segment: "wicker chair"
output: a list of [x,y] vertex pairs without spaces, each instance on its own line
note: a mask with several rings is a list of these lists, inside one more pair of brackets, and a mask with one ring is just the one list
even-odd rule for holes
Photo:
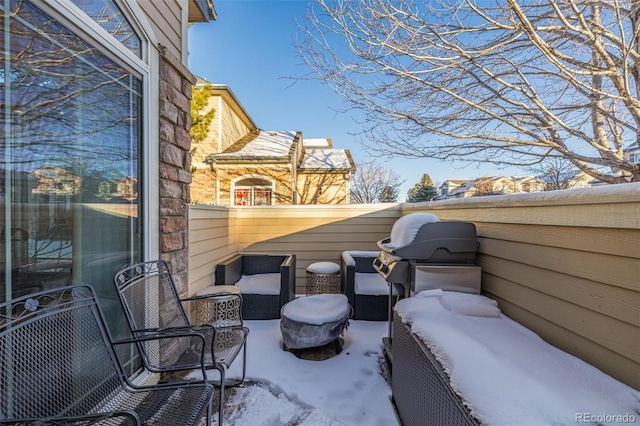
[[[241,306],[241,296],[237,294],[223,294],[199,296],[183,299],[179,298],[171,273],[165,261],[156,260],[132,265],[121,270],[114,276],[114,282],[134,338],[160,332],[164,334],[189,332],[202,334],[206,337],[204,359],[204,368],[201,368],[201,353],[194,351],[192,342],[160,346],[143,343],[138,344],[145,368],[152,372],[163,373],[201,369],[206,378],[206,370],[214,369],[220,372],[219,415],[219,425],[223,424],[225,386],[241,384],[244,380],[246,369],[246,351],[245,346],[248,330],[243,324],[240,315],[234,323],[227,321],[222,324],[191,324],[181,302],[219,297],[223,297],[229,300],[238,299],[232,305]],[[243,350],[243,360],[242,377],[239,381],[227,382],[225,378],[226,371],[240,353]]]
[[[354,319],[359,320],[386,321],[389,316],[389,287],[385,280],[373,267],[373,261],[378,255],[379,251],[343,251],[341,259],[341,274],[343,282],[342,286],[349,301],[354,310]],[[394,284],[394,296],[392,300],[392,307],[403,292],[402,285]]]
[[237,285],[241,288],[243,300],[242,311],[242,318],[249,320],[255,320],[276,319],[280,318],[280,311],[283,305],[295,298],[295,282],[296,256],[292,254],[238,254],[218,264],[215,271],[215,285]]
[[[128,424],[166,426],[211,424],[213,386],[203,381],[135,386],[129,381],[118,360],[93,289],[86,285],[73,285],[35,293],[13,299],[0,305],[0,424],[41,425],[101,425]],[[178,336],[159,332],[139,338],[129,339],[117,343],[130,345],[141,340],[155,341],[166,339],[204,339],[202,333],[185,330]]]

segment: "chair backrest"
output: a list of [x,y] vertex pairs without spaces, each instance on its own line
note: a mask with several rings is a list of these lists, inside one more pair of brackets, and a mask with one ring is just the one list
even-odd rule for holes
[[41,418],[60,415],[81,415],[104,403],[114,391],[122,387],[124,376],[112,348],[104,320],[91,286],[75,285],[31,294],[0,304],[0,418]]
[[361,273],[378,273],[374,267],[372,262],[376,259],[374,257],[353,256],[355,263],[355,271]]
[[132,265],[121,270],[114,276],[114,282],[132,331],[163,327],[176,327],[189,325],[189,320],[181,303],[170,271],[167,263],[161,260],[155,260]]
[[[132,333],[136,337],[136,331],[169,327],[178,327],[190,325],[188,317],[181,303],[169,268],[166,262],[159,260],[154,260],[136,264],[122,269],[114,277],[114,282]],[[170,346],[166,341],[162,347],[157,341],[148,341],[138,344],[145,366],[152,371],[174,364],[177,359],[185,348],[186,341]]]

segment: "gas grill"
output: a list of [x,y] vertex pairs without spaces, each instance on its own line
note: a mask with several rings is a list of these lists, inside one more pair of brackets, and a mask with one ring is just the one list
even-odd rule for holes
[[[396,221],[389,238],[378,241],[380,253],[374,261],[374,267],[388,283],[399,283],[405,285],[405,297],[411,296],[421,289],[421,285],[431,285],[423,282],[439,271],[445,271],[444,267],[449,267],[448,272],[456,271],[456,274],[449,274],[439,278],[446,280],[441,287],[437,282],[433,285],[444,289],[479,293],[479,267],[464,269],[464,267],[473,267],[478,246],[476,228],[473,223],[457,221],[439,221],[435,215],[424,213],[412,213]],[[468,273],[472,273],[475,277],[462,277]]]
[[457,221],[440,221],[437,216],[426,213],[412,213],[397,220],[393,227],[389,238],[378,241],[380,252],[372,265],[389,284],[389,335],[383,339],[383,351],[385,355],[385,365],[388,375],[392,374],[393,357],[391,348],[392,332],[392,283],[405,285],[405,297],[410,297],[422,290],[439,288],[443,290],[473,293],[480,293],[481,268],[474,265],[475,257],[478,247],[476,228],[473,223]]

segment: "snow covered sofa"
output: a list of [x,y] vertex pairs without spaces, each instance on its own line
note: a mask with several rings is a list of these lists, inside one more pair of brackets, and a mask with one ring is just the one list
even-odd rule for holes
[[480,295],[436,290],[421,291],[414,297],[401,300],[395,305],[392,344],[392,395],[404,426],[431,424],[462,425],[480,424],[493,425],[519,425],[640,423],[640,392],[616,380],[581,360],[547,343],[536,334],[502,314],[494,300]]
[[[354,319],[361,320],[384,321],[388,320],[389,304],[389,285],[373,266],[373,261],[379,256],[380,251],[343,251],[341,258],[341,278],[343,282],[342,286],[349,301],[354,310]],[[404,287],[400,284],[394,284],[392,304],[404,293]]]
[[236,285],[241,289],[242,301],[242,318],[249,320],[279,319],[282,306],[295,298],[295,282],[296,256],[292,254],[237,254],[218,264],[215,271],[215,285]]

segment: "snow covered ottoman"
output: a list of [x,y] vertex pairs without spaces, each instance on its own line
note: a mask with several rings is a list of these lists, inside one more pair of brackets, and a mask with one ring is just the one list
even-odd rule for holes
[[285,347],[291,350],[299,357],[299,349],[323,346],[330,342],[334,342],[338,354],[342,349],[339,338],[347,326],[352,311],[346,296],[342,294],[321,294],[301,297],[289,302],[282,307],[280,325]]
[[594,423],[640,424],[640,392],[612,378],[596,368],[542,340],[538,335],[502,314],[495,301],[480,295],[436,290],[421,291],[414,297],[404,299],[396,303],[392,344],[393,363],[392,378],[392,394],[404,426],[431,424],[536,425],[567,425],[581,423]]

